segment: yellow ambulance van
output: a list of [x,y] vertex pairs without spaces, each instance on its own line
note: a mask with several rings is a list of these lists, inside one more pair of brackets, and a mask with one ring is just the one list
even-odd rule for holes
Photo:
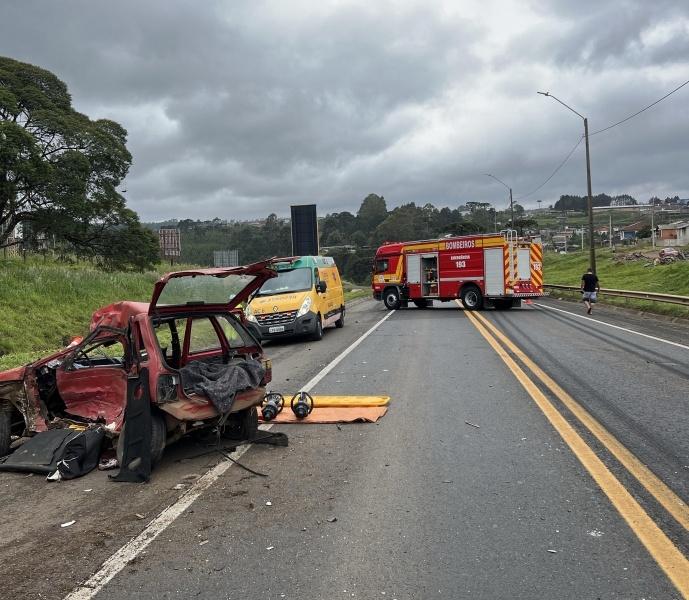
[[315,340],[321,340],[324,328],[333,325],[338,328],[344,327],[345,311],[344,295],[339,272],[332,257],[303,256],[281,259],[273,264],[279,276],[267,281],[244,310],[248,326],[258,340],[267,340],[292,336],[308,336]]

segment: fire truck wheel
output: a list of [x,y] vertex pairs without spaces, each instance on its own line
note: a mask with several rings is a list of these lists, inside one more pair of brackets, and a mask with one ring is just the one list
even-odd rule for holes
[[399,309],[401,305],[399,291],[395,288],[387,288],[384,293],[384,303],[387,309],[392,310]]
[[481,291],[476,286],[472,285],[470,286],[465,286],[461,292],[461,300],[464,306],[468,310],[480,310],[483,305],[483,297]]
[[421,299],[419,300],[415,300],[413,301],[414,305],[418,308],[423,309],[427,308],[429,305],[429,301],[425,299]]
[[507,310],[511,309],[513,304],[511,299],[506,299],[502,300],[494,300],[494,305],[496,310]]

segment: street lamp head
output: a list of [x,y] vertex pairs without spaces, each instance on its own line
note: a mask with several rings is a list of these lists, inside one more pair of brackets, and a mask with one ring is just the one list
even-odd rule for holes
[[549,92],[545,92],[537,91],[537,94],[540,94],[546,96],[550,96]]

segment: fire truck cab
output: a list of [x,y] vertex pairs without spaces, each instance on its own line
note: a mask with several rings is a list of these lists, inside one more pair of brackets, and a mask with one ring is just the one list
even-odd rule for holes
[[475,310],[491,306],[502,310],[521,305],[521,299],[543,296],[542,249],[540,241],[516,236],[516,231],[508,230],[499,233],[471,235],[419,241],[386,243],[378,248],[373,264],[372,287],[374,299],[383,301],[388,310],[406,307],[410,301],[420,308],[431,306],[433,300],[446,301],[461,299],[465,309]]

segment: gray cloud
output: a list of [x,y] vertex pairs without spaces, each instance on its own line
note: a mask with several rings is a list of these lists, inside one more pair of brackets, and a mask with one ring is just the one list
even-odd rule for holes
[[[91,116],[113,118],[127,127],[134,163],[125,185],[130,204],[144,219],[221,217],[237,219],[288,213],[289,203],[316,201],[321,213],[355,209],[368,192],[384,194],[390,207],[410,201],[454,206],[473,199],[505,203],[504,189],[482,175],[492,171],[522,195],[540,185],[571,148],[581,131],[581,121],[551,100],[535,96],[538,89],[548,89],[589,116],[593,130],[609,124],[657,98],[689,76],[689,10],[675,2],[532,0],[531,4],[504,0],[471,3],[377,2],[206,2],[199,4],[173,0],[115,2],[6,0],[0,8],[0,53],[50,69],[68,84],[76,107]],[[689,176],[685,168],[689,88],[630,123],[592,140],[595,191],[689,195]],[[581,148],[551,182],[527,201],[554,202],[561,193],[582,193],[583,153]]]

